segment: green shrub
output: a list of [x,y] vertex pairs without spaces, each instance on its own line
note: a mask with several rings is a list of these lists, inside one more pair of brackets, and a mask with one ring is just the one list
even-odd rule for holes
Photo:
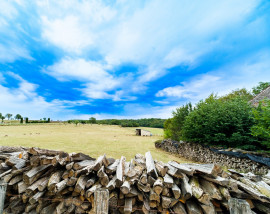
[[183,126],[185,122],[186,117],[192,112],[192,105],[193,104],[189,103],[185,105],[176,109],[176,111],[173,111],[173,118],[171,118],[165,121],[164,126],[164,132],[165,138],[170,138],[173,140],[177,140],[177,141],[182,139],[182,132]]
[[251,113],[252,109],[246,100],[239,98],[225,99],[220,99],[212,94],[204,101],[199,102],[196,107],[186,118],[182,130],[183,140],[204,144],[220,146],[227,147],[247,147],[247,145],[251,145],[256,146],[257,139],[252,136],[250,132],[250,128],[254,123],[254,119]]
[[252,134],[252,135],[256,136],[260,138],[262,142],[261,143],[267,147],[269,150],[270,148],[270,100],[263,100],[265,101],[261,101],[258,107],[253,109],[253,113],[255,120],[255,125],[251,128]]

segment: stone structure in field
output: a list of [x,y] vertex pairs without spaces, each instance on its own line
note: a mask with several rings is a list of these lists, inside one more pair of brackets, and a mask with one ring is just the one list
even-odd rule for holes
[[152,133],[149,131],[141,129],[136,129],[136,135],[141,136],[152,136]]
[[257,95],[250,101],[252,105],[257,106],[258,106],[259,102],[264,99],[270,99],[270,86]]

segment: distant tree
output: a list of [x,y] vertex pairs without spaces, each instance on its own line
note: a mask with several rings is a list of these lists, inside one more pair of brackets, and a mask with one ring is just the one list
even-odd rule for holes
[[0,118],[2,121],[2,116],[3,116],[1,112],[0,114]]
[[46,118],[44,116],[43,120],[46,121]]
[[49,124],[51,120],[50,119],[49,117],[47,121]]
[[9,118],[7,119],[9,120],[12,116],[12,114],[8,113],[7,113],[5,117]]
[[23,118],[21,116],[20,121],[21,125],[23,122]]
[[79,122],[80,121],[76,120],[74,122],[76,125],[77,126]]
[[2,121],[6,118],[3,116],[1,116],[2,123],[4,122]]
[[89,119],[89,123],[94,124],[96,124],[97,123],[96,118],[92,117],[90,118]]
[[26,123],[30,122],[27,120],[29,120],[27,116],[25,119],[25,123]]
[[255,96],[261,92],[261,91],[265,89],[269,86],[270,86],[270,82],[259,82],[259,85],[255,87],[252,88],[253,95]]
[[19,114],[16,114],[15,117],[15,119],[19,120],[23,117]]

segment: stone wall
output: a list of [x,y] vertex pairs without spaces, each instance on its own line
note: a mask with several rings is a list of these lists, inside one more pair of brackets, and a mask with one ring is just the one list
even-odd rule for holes
[[241,172],[252,172],[256,174],[265,174],[269,171],[269,167],[263,164],[253,161],[248,158],[240,158],[233,156],[222,154],[217,153],[213,151],[209,148],[202,146],[203,145],[193,143],[177,142],[169,140],[164,140],[161,142],[156,142],[155,145],[156,147],[171,153],[177,154],[190,160],[203,163],[215,163],[225,167],[235,169]]

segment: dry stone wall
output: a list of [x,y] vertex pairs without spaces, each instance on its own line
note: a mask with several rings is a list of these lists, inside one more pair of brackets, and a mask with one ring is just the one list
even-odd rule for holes
[[156,142],[155,144],[156,148],[159,148],[168,152],[173,153],[194,161],[204,163],[215,163],[225,167],[230,168],[236,169],[242,172],[252,172],[256,174],[266,174],[270,168],[266,165],[253,161],[249,158],[242,158],[229,155],[225,154],[221,154],[214,151],[207,147],[205,147],[199,144],[192,143],[178,142],[166,139],[161,142]]

